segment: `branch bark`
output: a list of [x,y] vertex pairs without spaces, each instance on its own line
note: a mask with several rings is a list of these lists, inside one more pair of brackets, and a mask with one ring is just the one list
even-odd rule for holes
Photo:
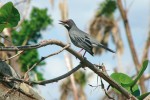
[[[120,85],[111,79],[110,77],[100,70],[94,65],[85,58],[81,57],[83,56],[81,55],[69,47],[70,48],[66,48],[66,50],[72,54],[81,61],[81,64],[80,63],[76,70],[80,68],[81,68],[81,66],[82,64],[82,68],[83,67],[86,66],[94,72],[101,77],[106,81],[113,87],[115,88],[125,96],[126,98],[136,100],[136,99],[133,95],[129,93]],[[65,44],[60,41],[54,40],[48,40],[46,41],[35,45],[21,46],[17,46],[17,48],[15,47],[0,47],[0,51],[15,51],[26,50],[39,48],[47,45],[54,45],[54,44],[59,46],[64,47],[67,45]],[[39,82],[32,82],[32,84],[40,84],[42,85],[46,83],[54,82],[58,81],[58,77],[57,80],[55,79],[45,81]],[[73,73],[67,72],[71,74]],[[61,76],[62,77],[61,75],[59,78],[59,80]],[[75,70],[74,68],[73,70]]]
[[[23,79],[19,79],[12,77],[8,77],[8,80],[13,81],[21,82],[22,84],[22,82],[27,84],[30,85],[44,85],[55,82],[59,82],[58,81],[63,79],[69,76],[75,72],[82,67],[82,64],[79,64],[78,66],[74,68],[70,71],[65,74],[64,74],[60,76],[49,80],[39,81],[26,81]],[[0,81],[4,81],[6,80],[0,79]]]
[[150,45],[150,31],[149,29],[148,36],[144,49],[142,58],[142,62],[141,63],[148,58],[148,54]]
[[[121,0],[117,0],[118,6],[119,9],[124,23],[124,25],[126,32],[127,37],[130,48],[131,54],[132,54],[132,58],[136,67],[137,74],[140,70],[141,68],[141,66],[138,60],[137,53],[136,53],[133,41],[130,28],[129,23],[127,18],[127,14],[123,7]],[[140,82],[139,82],[141,89],[142,93],[145,93],[147,91],[144,83],[144,75],[142,75],[140,79]]]
[[[0,95],[1,93],[0,98],[0,100],[6,100],[6,99],[9,100],[7,99],[11,100],[9,99],[13,100],[11,99],[18,100],[33,100],[34,97],[34,100],[44,100],[43,97],[39,96],[41,95],[39,94],[30,86],[22,82],[22,83],[17,82],[15,81],[11,81],[7,80],[7,78],[12,77],[17,78],[15,79],[20,79],[19,75],[18,75],[12,67],[5,62],[4,61],[0,61]],[[5,98],[5,96],[9,96],[7,97]]]
[[45,59],[58,54],[60,53],[67,48],[70,47],[70,44],[67,45],[60,50],[47,56],[41,58],[40,60],[30,67],[28,68],[30,68],[25,74],[25,76],[36,66],[42,62],[44,59],[45,61]]

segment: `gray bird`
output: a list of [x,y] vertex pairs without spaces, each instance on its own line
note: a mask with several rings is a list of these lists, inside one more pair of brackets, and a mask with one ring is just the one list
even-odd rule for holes
[[93,53],[94,54],[92,50],[94,46],[95,47],[100,47],[101,49],[101,47],[113,53],[115,53],[114,51],[106,47],[98,42],[98,41],[88,34],[79,29],[76,25],[72,19],[69,19],[64,21],[59,21],[62,22],[58,24],[62,24],[68,31],[69,35],[70,38],[72,43],[76,46],[80,48],[82,48],[81,52],[84,48],[85,52],[83,56],[85,55],[86,51],[92,55],[93,57]]

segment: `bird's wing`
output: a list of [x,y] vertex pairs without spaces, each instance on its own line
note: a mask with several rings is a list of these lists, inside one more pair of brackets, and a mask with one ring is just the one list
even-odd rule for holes
[[92,43],[93,48],[94,47],[100,47],[105,49],[106,50],[110,51],[110,52],[114,53],[116,52],[108,48],[102,44],[97,41],[97,40],[90,36],[90,39]]
[[92,43],[91,43],[89,38],[85,35],[80,34],[80,36],[75,36],[75,40],[78,41],[78,46],[84,49],[92,55],[93,55],[92,49],[93,47],[92,48]]
[[89,34],[86,33],[81,30],[80,31],[80,38],[84,44],[85,44],[90,48],[92,48],[92,44],[89,37]]
[[92,47],[92,45],[88,38],[86,37],[75,37],[75,40],[79,42],[78,43],[81,47],[85,47],[90,48]]

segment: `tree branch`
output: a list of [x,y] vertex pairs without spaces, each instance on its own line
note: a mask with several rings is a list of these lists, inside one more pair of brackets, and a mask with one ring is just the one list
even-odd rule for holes
[[27,1],[28,0],[24,0],[14,3],[15,7],[16,6]]
[[[18,79],[13,77],[9,77],[7,80],[15,81],[19,82],[23,82],[29,85],[35,85],[36,84],[43,85],[55,82],[59,82],[58,81],[63,79],[69,76],[78,70],[84,65],[80,64],[78,66],[74,68],[70,71],[65,74],[64,74],[60,76],[49,80],[39,81],[26,81],[23,79]],[[0,79],[0,81],[4,81],[6,80]]]
[[[118,6],[119,9],[124,23],[124,25],[126,32],[127,37],[130,48],[131,54],[132,54],[132,58],[134,62],[137,73],[140,71],[141,67],[140,63],[139,63],[136,51],[134,45],[132,37],[130,28],[129,23],[127,18],[127,14],[123,7],[121,0],[117,0]],[[139,81],[142,93],[145,93],[146,92],[146,88],[144,82],[144,75],[142,75],[140,79],[140,83]]]
[[124,24],[126,32],[127,37],[131,52],[134,63],[135,64],[137,68],[137,73],[140,69],[140,67],[141,67],[139,62],[138,59],[135,49],[132,37],[130,28],[129,23],[128,21],[126,12],[123,7],[121,0],[117,0],[118,4],[118,7],[120,11]]
[[150,78],[150,74],[146,75],[144,80],[149,80]]
[[[63,75],[53,79],[49,80],[42,81],[36,82],[32,82],[29,84],[37,84],[44,85],[48,83],[56,82],[61,79],[62,79],[70,75],[76,71],[80,68],[84,66],[86,66],[94,72],[99,76],[103,78],[106,81],[113,87],[115,88],[125,96],[126,98],[136,100],[136,98],[131,94],[126,91],[128,90],[126,90],[120,85],[110,78],[110,77],[100,70],[94,65],[85,58],[81,57],[83,56],[81,55],[69,47],[70,48],[66,48],[67,51],[69,52],[81,61],[81,65],[80,63],[78,66],[67,73]],[[0,51],[12,51],[27,50],[39,48],[47,45],[54,45],[54,44],[59,46],[64,47],[67,45],[61,42],[62,41],[52,40],[47,40],[47,41],[39,43],[40,44],[33,45],[21,46],[17,46],[17,49],[13,47],[0,47]],[[30,82],[26,82],[24,83],[28,83]]]
[[142,64],[144,61],[145,60],[148,58],[148,54],[150,45],[150,31],[149,29],[148,36],[147,41],[146,41],[143,53],[142,60]]
[[7,58],[1,61],[6,61],[14,58],[18,56],[23,53],[25,52],[23,51],[18,51],[20,52],[16,54],[11,57]]
[[25,74],[24,77],[25,78],[28,72],[30,72],[33,68],[39,64],[44,60],[45,60],[45,59],[58,54],[62,52],[64,50],[70,46],[70,44],[66,45],[65,47],[62,47],[64,48],[60,50],[47,56],[43,57],[37,62],[32,66],[30,68]]

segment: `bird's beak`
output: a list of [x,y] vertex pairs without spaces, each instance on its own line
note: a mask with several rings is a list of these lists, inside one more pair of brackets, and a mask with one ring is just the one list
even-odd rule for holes
[[66,21],[58,20],[61,22],[59,24],[65,25],[66,23]]
[[67,20],[64,21],[60,20],[59,19],[60,23],[58,24],[61,24],[68,29],[69,27]]

